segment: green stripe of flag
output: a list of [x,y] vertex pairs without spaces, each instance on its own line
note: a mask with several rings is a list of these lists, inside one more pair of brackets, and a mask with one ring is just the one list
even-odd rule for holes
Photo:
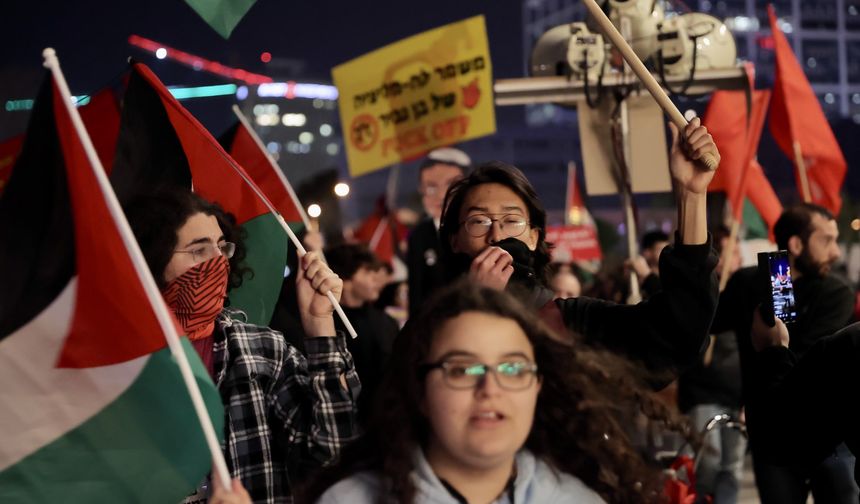
[[284,278],[287,256],[288,237],[273,214],[268,213],[245,222],[242,226],[246,233],[245,246],[248,251],[243,264],[252,269],[254,275],[247,275],[240,287],[229,291],[230,306],[244,311],[247,315],[249,323],[265,326],[269,324],[279,297]]
[[[118,502],[129,503],[178,502],[194,490],[211,468],[211,458],[197,417],[177,366],[168,348],[151,355],[141,373],[124,393],[89,420],[0,473],[0,500],[3,504],[45,502],[79,503]],[[223,434],[224,414],[219,395],[201,361],[184,337],[183,344],[217,433]]]
[[257,0],[185,0],[187,4],[201,16],[207,24],[227,40],[236,26],[254,4]]

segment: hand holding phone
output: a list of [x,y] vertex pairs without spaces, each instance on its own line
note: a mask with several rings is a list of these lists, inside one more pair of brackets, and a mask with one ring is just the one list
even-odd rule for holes
[[788,251],[778,251],[776,252],[763,252],[758,254],[758,273],[764,294],[762,301],[762,313],[763,321],[770,326],[773,326],[773,317],[779,318],[783,323],[788,324],[795,322],[797,317],[796,303],[790,269]]

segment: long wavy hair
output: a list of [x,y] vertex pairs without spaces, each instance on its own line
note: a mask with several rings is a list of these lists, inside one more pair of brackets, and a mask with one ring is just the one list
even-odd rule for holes
[[616,356],[591,349],[583,344],[570,344],[555,335],[528,309],[508,293],[459,282],[437,293],[418,318],[409,322],[395,344],[391,366],[374,404],[368,431],[360,440],[346,449],[339,464],[324,471],[296,496],[299,502],[314,502],[331,485],[360,471],[371,471],[380,476],[386,492],[379,502],[413,503],[416,489],[409,475],[413,469],[412,450],[426,445],[431,432],[430,424],[419,409],[426,387],[416,370],[426,361],[433,339],[447,321],[465,312],[483,312],[515,321],[526,334],[533,347],[542,383],[537,401],[534,422],[524,447],[557,470],[576,476],[610,503],[659,502],[662,480],[659,471],[645,462],[632,445],[619,420],[626,410],[623,403],[636,403],[650,416],[662,418],[671,429],[682,430],[685,425],[631,378],[632,365]]

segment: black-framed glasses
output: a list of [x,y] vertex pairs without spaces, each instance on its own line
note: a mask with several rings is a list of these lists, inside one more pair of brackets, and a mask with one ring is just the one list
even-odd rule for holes
[[189,250],[175,250],[174,253],[180,253],[191,254],[194,261],[197,262],[202,262],[216,257],[219,253],[226,258],[229,259],[234,255],[236,247],[235,243],[229,242],[223,242],[217,245],[212,243],[206,243],[194,244]]
[[453,389],[470,389],[475,387],[485,379],[488,373],[495,375],[496,383],[503,389],[514,391],[527,389],[533,384],[539,367],[534,363],[525,361],[516,361],[502,362],[492,366],[486,364],[474,362],[440,361],[440,362],[424,364],[419,369],[422,377],[426,377],[428,373],[436,369],[441,369],[443,373],[443,379],[447,386]]
[[[499,223],[501,231],[509,237],[515,237],[519,236],[525,231],[528,226],[529,222],[524,216],[517,214],[476,214],[469,217],[460,223],[465,229],[468,234],[473,237],[482,237],[488,234],[495,222]],[[502,215],[498,219],[492,217]]]

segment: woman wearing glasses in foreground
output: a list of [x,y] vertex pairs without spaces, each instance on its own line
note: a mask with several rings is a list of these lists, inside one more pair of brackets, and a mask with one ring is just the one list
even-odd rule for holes
[[546,212],[531,184],[516,167],[497,161],[483,164],[450,187],[446,196],[440,231],[442,262],[452,267],[454,276],[467,275],[471,281],[496,289],[509,289],[560,334],[578,334],[587,342],[599,345],[642,362],[653,375],[652,384],[656,386],[668,383],[681,370],[697,362],[708,340],[708,331],[716,309],[718,290],[713,270],[718,258],[711,247],[706,225],[706,191],[714,173],[698,161],[707,152],[720,159],[716,146],[705,128],[695,118],[681,136],[671,123],[673,138],[670,169],[678,202],[678,228],[674,244],[664,249],[660,259],[661,292],[636,305],[621,305],[584,297],[554,300],[552,291],[546,287],[546,267],[550,260],[549,245],[545,240]]
[[509,294],[461,281],[437,293],[415,322],[410,320],[395,345],[390,372],[378,396],[368,434],[346,450],[340,464],[323,473],[299,500],[323,504],[416,503],[452,504],[475,503],[516,504],[630,502],[657,501],[659,479],[632,449],[616,419],[617,405],[627,399],[646,400],[618,377],[626,375],[624,360],[556,340],[538,318]]
[[[342,334],[336,336],[331,303],[324,294],[330,291],[339,299],[343,282],[312,253],[302,259],[297,280],[298,305],[306,338],[307,359],[278,332],[246,323],[242,311],[223,307],[228,288],[237,287],[246,271],[240,264],[245,252],[231,217],[219,207],[187,191],[177,190],[139,197],[124,209],[149,267],[167,303],[213,378],[225,405],[225,457],[232,476],[240,480],[253,502],[292,502],[291,487],[287,475],[287,460],[320,465],[335,460],[343,444],[355,437],[355,403],[360,386]],[[202,494],[189,499],[197,502],[206,497],[204,489]]]

